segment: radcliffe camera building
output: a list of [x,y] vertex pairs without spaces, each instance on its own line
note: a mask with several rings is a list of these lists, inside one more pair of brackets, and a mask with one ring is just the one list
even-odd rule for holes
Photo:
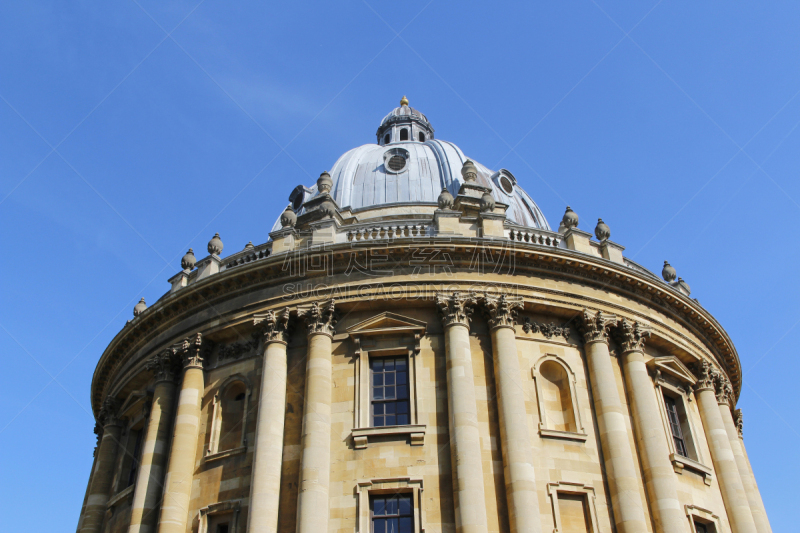
[[599,220],[592,236],[568,207],[556,231],[508,169],[491,170],[467,158],[457,145],[438,139],[429,120],[404,99],[379,123],[376,142],[349,150],[312,185],[286,190],[290,203],[270,231],[237,237],[262,242],[224,256],[221,236],[211,238],[206,258],[187,252],[168,292],[148,308],[143,299],[100,358],[90,387],[98,442],[78,526],[81,533],[423,533],[574,533],[767,533],[771,530],[742,438],[742,413],[735,408],[743,377],[737,352],[724,328],[690,295],[690,288],[666,262],[661,278],[625,257],[607,225]]

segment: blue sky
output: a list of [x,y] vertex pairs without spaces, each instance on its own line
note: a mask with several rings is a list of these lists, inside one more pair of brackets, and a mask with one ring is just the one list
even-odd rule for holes
[[741,357],[745,385],[739,403],[745,414],[745,442],[775,532],[796,528],[794,484],[800,475],[800,416],[796,388],[800,303],[798,225],[800,214],[800,33],[800,6],[793,2],[586,1],[507,3],[457,3],[441,1],[254,2],[118,0],[109,2],[3,2],[0,9],[0,218],[7,255],[1,273],[0,342],[4,365],[0,422],[0,497],[13,512],[3,518],[7,530],[46,531],[70,529],[76,524],[95,447],[88,392],[95,363],[141,296],[152,303],[165,291],[187,248],[204,251],[209,238],[219,231],[227,254],[263,241],[296,184],[309,185],[347,149],[373,141],[378,122],[404,95],[431,120],[438,138],[455,142],[471,157],[491,168],[509,168],[556,228],[567,203],[581,216],[581,228],[591,231],[600,216],[629,257],[658,273],[667,259],[732,336]]

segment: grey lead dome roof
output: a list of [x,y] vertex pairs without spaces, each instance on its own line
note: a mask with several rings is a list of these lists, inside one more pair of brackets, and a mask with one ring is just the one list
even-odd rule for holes
[[[423,143],[417,140],[395,141],[385,144],[366,144],[348,151],[337,160],[330,172],[333,183],[330,194],[340,208],[348,207],[354,212],[387,204],[436,204],[439,195],[445,186],[455,198],[463,182],[460,170],[467,158],[459,147],[448,141],[429,139]],[[473,160],[478,171],[477,184],[491,187],[494,200],[508,205],[507,216],[508,220],[527,227],[550,230],[550,226],[536,203],[516,182],[516,178],[507,170],[493,171]],[[298,196],[302,193],[304,203],[318,194],[315,185],[311,187],[297,187],[290,198],[298,214],[303,212]],[[383,119],[382,128],[391,118],[415,114],[414,119],[428,121],[422,114],[405,104],[394,110]],[[277,220],[273,230],[281,229]]]

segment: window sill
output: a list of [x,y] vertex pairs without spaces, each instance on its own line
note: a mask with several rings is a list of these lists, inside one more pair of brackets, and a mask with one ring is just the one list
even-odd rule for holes
[[713,472],[711,469],[702,464],[677,454],[670,454],[670,459],[673,465],[674,471],[679,474],[682,474],[684,469],[692,471],[702,476],[706,485],[710,486],[712,478]]
[[132,484],[115,495],[110,498],[107,503],[107,508],[110,509],[118,504],[127,497],[132,495],[134,488],[135,484]]
[[542,438],[546,438],[578,441],[583,442],[587,441],[588,435],[583,433],[577,433],[550,429],[540,428],[539,433]]
[[240,454],[245,453],[247,449],[247,446],[240,447],[211,454],[206,455],[204,459],[206,463],[232,456]]
[[366,448],[370,438],[390,436],[410,436],[410,446],[420,446],[424,444],[424,438],[426,430],[426,425],[406,425],[402,426],[394,426],[374,427],[353,429],[351,433],[355,449],[362,449]]

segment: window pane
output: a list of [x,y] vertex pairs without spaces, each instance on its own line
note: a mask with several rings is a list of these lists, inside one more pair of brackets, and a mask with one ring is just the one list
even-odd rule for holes
[[398,533],[398,518],[394,518],[392,519],[387,520],[387,533]]
[[408,403],[406,402],[396,402],[396,413],[398,414],[405,413],[403,414],[408,413]]
[[398,533],[413,533],[414,529],[413,528],[413,521],[411,517],[401,517],[399,520],[399,529]]
[[395,412],[396,407],[395,403],[391,402],[393,403],[388,403],[384,404],[384,409],[386,414],[394,414]]
[[379,387],[377,387],[373,389],[373,399],[383,399],[384,395],[384,393],[383,388]]
[[373,498],[373,515],[385,515],[385,498]]
[[395,369],[398,371],[405,371],[407,367],[407,362],[405,358],[402,358],[395,360]]
[[378,358],[371,360],[371,366],[373,371],[379,372],[382,370],[383,366],[383,360]]
[[388,359],[384,361],[384,367],[385,371],[390,371],[394,370],[395,366],[395,360],[391,359]]
[[398,386],[397,388],[396,386],[397,392],[397,398],[400,399],[407,399],[408,397],[408,390],[406,386]]
[[385,373],[385,379],[384,383],[387,385],[394,385],[395,383],[395,374],[391,373],[387,373],[386,375]]
[[384,404],[382,403],[374,403],[373,406],[374,415],[378,415],[379,416],[383,414],[384,412]]
[[383,378],[384,380],[384,375],[380,373],[377,373],[373,374],[373,385],[376,386],[382,386],[384,383]]
[[375,416],[373,420],[373,425],[376,427],[382,427],[385,425],[383,416]]
[[408,425],[409,423],[407,414],[398,414],[396,417],[396,425]]
[[377,518],[373,520],[373,529],[374,533],[385,533],[386,530],[385,519],[377,519]]
[[385,398],[388,399],[394,399],[395,397],[395,387],[386,387],[385,390]]
[[396,375],[396,383],[399,385],[405,385],[407,381],[407,377],[405,372],[397,372]]
[[396,515],[398,510],[398,503],[397,498],[396,496],[390,497],[386,499],[386,505],[385,510],[387,515]]
[[411,515],[411,495],[401,495],[399,498],[399,515]]
[[396,420],[394,415],[388,415],[384,417],[385,421],[385,425],[387,426],[391,426],[396,425]]

